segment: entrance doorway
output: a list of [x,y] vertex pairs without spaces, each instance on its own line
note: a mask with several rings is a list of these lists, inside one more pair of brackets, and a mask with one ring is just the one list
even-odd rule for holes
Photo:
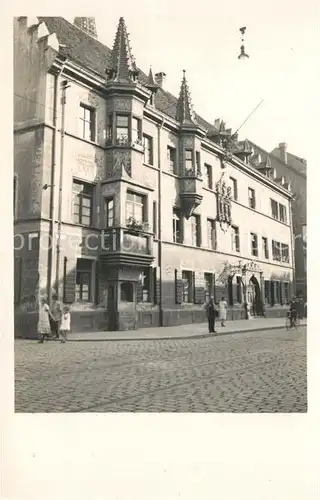
[[263,315],[263,311],[261,295],[261,291],[259,283],[257,279],[253,274],[249,281],[248,290],[248,304],[250,304],[251,314],[253,316],[259,316]]

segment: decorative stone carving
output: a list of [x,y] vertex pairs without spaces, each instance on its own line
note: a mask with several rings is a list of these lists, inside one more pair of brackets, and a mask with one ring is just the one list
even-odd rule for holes
[[217,219],[220,223],[221,229],[225,232],[232,223],[231,210],[231,187],[228,186],[226,182],[224,172],[220,179],[216,184],[217,200]]
[[194,138],[192,137],[184,137],[183,139],[183,143],[185,148],[192,148],[194,145]]
[[114,102],[114,109],[117,111],[124,111],[128,112],[131,111],[132,102],[128,99],[115,99]]

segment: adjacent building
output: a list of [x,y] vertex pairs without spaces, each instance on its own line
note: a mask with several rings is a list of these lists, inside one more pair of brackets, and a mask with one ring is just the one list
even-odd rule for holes
[[178,99],[165,90],[165,72],[144,74],[137,66],[132,54],[124,18],[119,21],[112,50],[99,42],[93,18],[76,18],[74,25],[59,17],[17,17],[14,22],[14,140],[15,318],[16,336],[35,331],[38,297],[58,292],[62,301],[71,305],[74,330],[101,329],[119,330],[151,326],[177,325],[205,320],[204,302],[212,294],[218,299],[224,295],[229,302],[229,318],[247,318],[251,315],[283,316],[294,287],[294,261],[290,181],[271,164],[271,155],[260,158],[248,140],[241,141],[218,119],[212,125],[194,112],[184,71]]

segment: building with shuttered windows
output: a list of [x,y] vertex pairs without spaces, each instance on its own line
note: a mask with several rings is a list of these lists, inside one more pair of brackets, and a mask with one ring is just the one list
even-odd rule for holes
[[93,18],[76,18],[73,24],[59,17],[15,18],[14,45],[14,129],[15,311],[17,335],[28,328],[33,331],[37,318],[37,300],[58,291],[61,300],[71,306],[74,330],[101,329],[119,330],[205,321],[204,302],[213,294],[218,301],[223,295],[229,303],[229,318],[245,318],[248,314],[273,316],[284,315],[294,287],[294,257],[292,244],[291,191],[288,182],[278,179],[269,157],[261,162],[248,140],[240,141],[220,119],[210,124],[193,111],[187,77],[183,71],[180,93],[177,98],[165,90],[165,72],[145,74],[137,67],[131,51],[124,19],[120,18],[112,50],[99,42]]

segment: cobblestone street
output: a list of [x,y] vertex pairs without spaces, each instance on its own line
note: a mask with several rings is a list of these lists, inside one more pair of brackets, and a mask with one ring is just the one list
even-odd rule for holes
[[21,412],[233,412],[307,412],[307,377],[306,328],[302,327],[297,331],[289,332],[284,329],[234,334],[204,339],[160,340],[108,342],[70,342],[64,345],[54,341],[42,344],[26,340],[15,340],[15,411]]

